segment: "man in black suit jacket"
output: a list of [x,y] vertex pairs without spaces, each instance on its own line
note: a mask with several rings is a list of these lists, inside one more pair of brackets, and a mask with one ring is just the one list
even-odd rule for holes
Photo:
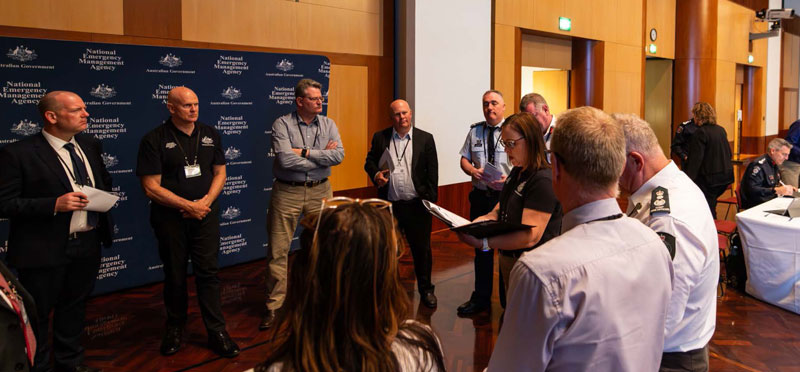
[[[413,258],[418,287],[422,303],[431,308],[436,307],[437,301],[431,281],[432,260],[430,242],[432,222],[431,217],[422,203],[423,199],[436,203],[438,190],[438,159],[433,136],[429,133],[412,126],[412,112],[407,102],[403,100],[395,100],[390,106],[393,126],[385,129],[374,134],[370,150],[365,161],[365,170],[378,188],[378,197],[392,202],[394,215],[410,246]],[[379,165],[382,155],[388,148],[393,171]]]
[[106,213],[90,212],[83,210],[89,202],[86,194],[80,191],[82,187],[90,186],[107,191],[111,189],[111,177],[102,161],[102,145],[95,137],[82,133],[87,127],[88,112],[81,98],[72,92],[54,91],[42,97],[39,103],[39,110],[44,121],[42,132],[6,146],[0,150],[0,217],[10,218],[7,262],[18,270],[20,280],[36,301],[36,311],[39,315],[36,354],[33,371],[51,371],[49,364],[51,347],[48,341],[49,313],[54,310],[53,339],[52,347],[57,371],[97,371],[82,364],[84,350],[79,341],[83,332],[86,300],[93,289],[100,262],[100,242],[110,246],[111,240],[110,216]]
[[[0,371],[20,371],[25,372],[30,371],[30,361],[27,354],[26,331],[26,324],[21,324],[19,314],[9,301],[0,299]],[[0,285],[4,279],[15,293],[7,293],[3,290],[3,295],[7,298],[11,295],[19,296],[22,306],[19,311],[24,311],[35,335],[37,318],[33,298],[21,285],[15,275],[0,261]],[[30,341],[35,345],[35,339]]]

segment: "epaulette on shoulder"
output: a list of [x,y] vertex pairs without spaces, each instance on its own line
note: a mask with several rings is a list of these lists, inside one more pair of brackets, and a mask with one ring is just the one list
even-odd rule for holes
[[761,164],[765,164],[764,163],[766,159],[767,158],[763,157],[761,159],[757,161],[757,163]]
[[480,121],[482,122],[479,122],[472,124],[470,128],[474,128],[482,125],[485,124],[485,121]]
[[692,120],[691,119],[686,121],[685,121],[680,125],[689,125],[687,124],[691,123]]
[[658,213],[670,213],[670,205],[668,191],[667,189],[661,186],[657,186],[659,187],[654,188],[651,195],[650,212],[651,215]]

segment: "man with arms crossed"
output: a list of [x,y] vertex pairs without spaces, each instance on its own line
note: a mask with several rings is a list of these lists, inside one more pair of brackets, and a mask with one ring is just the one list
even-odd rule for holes
[[523,255],[512,270],[505,319],[488,366],[488,371],[654,371],[658,369],[664,338],[664,321],[671,290],[672,266],[669,255],[658,235],[638,221],[623,215],[616,200],[618,181],[625,163],[625,139],[621,126],[608,115],[595,108],[582,107],[566,111],[560,116],[552,140],[553,185],[555,193],[563,207],[562,235]]
[[146,196],[152,200],[150,221],[158,241],[159,254],[162,261],[165,275],[164,288],[164,301],[167,312],[166,328],[160,349],[162,355],[172,355],[179,350],[187,317],[188,297],[186,284],[187,266],[190,258],[193,267],[201,313],[208,334],[209,346],[215,353],[225,357],[235,357],[240,349],[227,333],[221,307],[218,259],[220,234],[218,197],[226,180],[225,162],[219,133],[212,127],[198,122],[199,110],[198,97],[190,88],[176,87],[169,92],[167,106],[171,116],[165,122],[148,133],[141,140],[137,163],[137,173]]
[[[403,100],[395,100],[390,106],[393,125],[374,134],[371,145],[365,161],[365,170],[378,188],[378,197],[391,201],[394,215],[409,244],[413,259],[415,272],[422,303],[429,308],[437,307],[437,299],[434,294],[434,286],[431,281],[432,259],[430,240],[432,225],[431,217],[421,200],[436,201],[438,194],[438,161],[433,135],[414,127],[412,123],[412,112],[407,102]],[[388,169],[381,169],[380,159],[387,148],[393,163],[393,172]]]
[[[82,189],[88,187],[111,191],[112,181],[101,158],[103,152],[101,142],[93,136],[84,133],[89,115],[81,98],[72,92],[52,91],[41,97],[38,107],[44,123],[42,132],[0,148],[0,216],[10,220],[7,262],[18,270],[20,281],[34,299],[38,320],[33,371],[51,371],[50,358],[52,348],[56,371],[100,371],[94,368],[83,365],[84,350],[80,342],[84,327],[86,301],[93,290],[100,263],[100,244],[110,246],[112,239],[109,213],[88,212],[84,210],[89,201]],[[53,311],[53,344],[49,340],[49,320]]]
[[716,228],[702,192],[662,151],[655,134],[647,122],[632,114],[614,114],[613,116],[623,127],[626,139],[626,163],[620,182],[620,188],[628,197],[628,216],[638,219],[651,228],[661,237],[672,258],[674,273],[673,290],[666,315],[664,349],[660,372],[684,371],[699,372],[708,371],[708,344],[715,330],[717,284],[719,276],[718,242]]
[[[505,180],[505,175],[499,180],[487,182],[483,175],[486,164],[491,164],[502,171],[508,166],[507,155],[503,146],[499,142],[501,125],[504,119],[505,104],[502,95],[499,91],[489,90],[483,94],[482,101],[483,113],[486,120],[472,125],[460,153],[461,157],[460,162],[461,169],[467,174],[471,176],[473,188],[469,195],[470,209],[470,221],[493,210],[499,199],[500,192]],[[475,289],[469,300],[457,308],[458,315],[467,316],[487,310],[490,306],[493,283],[494,251],[490,250],[475,249],[474,265],[475,269]],[[505,305],[504,291],[500,290],[501,304]]]
[[301,79],[295,87],[295,99],[297,110],[278,118],[272,125],[272,150],[277,154],[273,166],[273,174],[275,178],[267,218],[267,229],[269,236],[266,277],[267,291],[266,312],[259,325],[259,329],[264,330],[273,326],[277,312],[282,305],[286,295],[288,255],[294,232],[300,215],[318,212],[323,198],[332,197],[332,189],[328,178],[331,173],[331,167],[340,164],[344,157],[344,151],[336,123],[328,117],[321,115],[324,98],[321,93],[322,88],[321,84],[311,79]]

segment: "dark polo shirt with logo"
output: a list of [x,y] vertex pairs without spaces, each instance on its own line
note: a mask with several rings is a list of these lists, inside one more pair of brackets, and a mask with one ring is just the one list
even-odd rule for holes
[[[194,130],[190,136],[177,129],[169,118],[164,123],[146,134],[142,139],[139,147],[136,172],[136,176],[154,175],[161,174],[161,186],[181,197],[190,200],[201,199],[209,190],[213,177],[213,165],[225,165],[225,160],[219,133],[212,127],[196,121]],[[186,178],[184,167],[188,164],[193,165],[196,158],[202,175],[196,177]]]

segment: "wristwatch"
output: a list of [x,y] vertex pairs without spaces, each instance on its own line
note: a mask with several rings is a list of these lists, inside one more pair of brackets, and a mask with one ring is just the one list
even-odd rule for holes
[[482,250],[483,251],[489,251],[492,249],[489,247],[488,238],[483,238],[482,243],[483,241]]
[[305,149],[302,149],[301,153],[301,157],[305,158],[307,157],[308,149],[304,148]]

